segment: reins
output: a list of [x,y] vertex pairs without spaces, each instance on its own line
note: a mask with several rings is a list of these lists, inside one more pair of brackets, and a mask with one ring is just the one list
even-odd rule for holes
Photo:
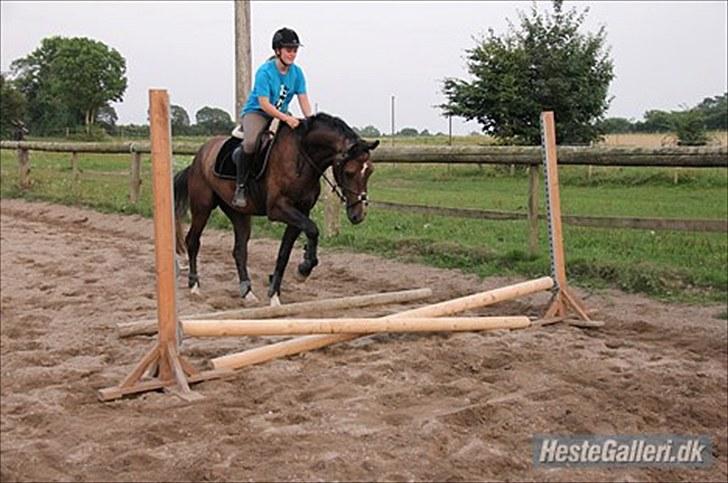
[[[312,167],[326,182],[342,203],[346,203],[346,199],[344,195],[344,191],[355,194],[355,192],[347,188],[336,183],[336,178],[333,183],[326,174],[324,170],[321,170],[308,153],[301,146],[299,150],[308,165]],[[368,198],[366,193],[362,193],[357,196],[357,200],[350,204],[346,204],[346,208],[349,209],[354,207],[361,203],[363,203],[366,207],[368,204]],[[332,161],[332,170],[335,169],[337,164],[344,165],[352,158],[348,158],[348,157],[338,163],[336,161]],[[340,154],[338,152],[332,156],[332,159]],[[326,159],[324,164],[328,164],[329,159]]]

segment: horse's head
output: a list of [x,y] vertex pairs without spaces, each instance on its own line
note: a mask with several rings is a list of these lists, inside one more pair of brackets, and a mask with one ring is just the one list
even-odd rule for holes
[[368,204],[367,191],[368,180],[374,170],[374,166],[370,158],[370,152],[379,145],[379,141],[369,142],[359,137],[345,122],[340,119],[320,112],[308,121],[307,132],[304,138],[304,144],[319,150],[323,153],[321,157],[331,162],[333,172],[336,183],[340,188],[346,206],[347,216],[352,224],[358,224],[364,220]]
[[341,187],[346,203],[347,216],[352,224],[358,224],[364,220],[368,204],[367,189],[368,180],[375,169],[370,158],[370,152],[379,145],[379,141],[370,142],[360,139],[350,145],[335,157],[333,165],[333,171],[336,182]]

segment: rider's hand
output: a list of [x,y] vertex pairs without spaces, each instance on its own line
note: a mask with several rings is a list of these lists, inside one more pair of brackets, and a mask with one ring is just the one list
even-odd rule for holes
[[293,116],[287,116],[285,119],[286,124],[288,124],[291,129],[295,129],[300,123],[300,120]]

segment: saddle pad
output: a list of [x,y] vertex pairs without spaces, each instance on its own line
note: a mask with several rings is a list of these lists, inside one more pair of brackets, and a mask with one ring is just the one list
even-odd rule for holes
[[[241,144],[242,140],[236,137],[230,137],[221,147],[217,157],[213,171],[216,176],[222,179],[227,179],[236,180],[236,168],[232,159],[232,152]],[[251,170],[254,179],[259,179],[266,167],[265,164],[266,155],[271,146],[271,140],[268,136],[263,139],[263,146],[258,149],[254,158]]]
[[236,176],[236,169],[232,160],[232,153],[237,146],[242,142],[241,139],[235,137],[231,137],[225,141],[218,154],[213,171],[216,176],[222,179],[230,179],[235,180]]

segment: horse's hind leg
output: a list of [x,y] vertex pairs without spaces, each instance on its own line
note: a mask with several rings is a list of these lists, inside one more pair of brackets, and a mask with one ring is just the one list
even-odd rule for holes
[[189,263],[188,284],[192,294],[199,294],[199,279],[197,271],[197,257],[200,247],[200,238],[212,211],[217,206],[217,202],[213,192],[208,187],[197,189],[194,194],[190,190],[190,201],[191,223],[185,241],[187,249]]
[[259,301],[252,291],[252,287],[247,268],[247,246],[251,232],[251,215],[246,215],[232,209],[222,202],[219,206],[228,217],[233,225],[235,242],[234,243],[233,256],[235,260],[239,279],[239,288],[241,297],[243,297],[246,303],[253,303]]

